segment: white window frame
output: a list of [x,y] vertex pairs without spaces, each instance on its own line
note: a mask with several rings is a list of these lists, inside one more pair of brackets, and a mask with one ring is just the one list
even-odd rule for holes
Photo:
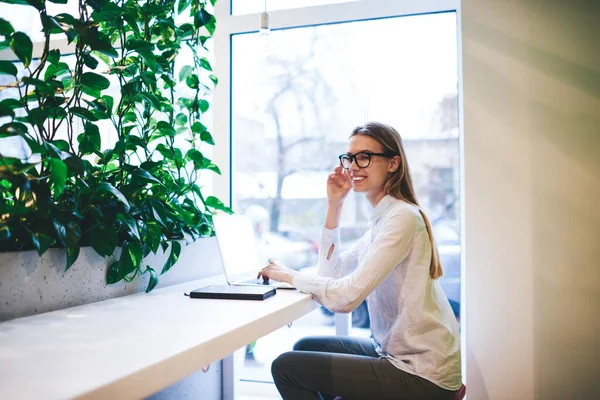
[[[459,132],[459,152],[465,155],[462,129],[463,121],[462,54],[461,0],[363,0],[292,9],[270,11],[271,30],[394,17],[452,11],[456,12],[459,108],[458,108]],[[231,140],[232,136],[231,127],[231,76],[232,66],[231,49],[232,35],[243,33],[258,32],[260,13],[237,15],[231,15],[231,0],[224,0],[216,2],[215,13],[217,27],[214,37],[214,70],[219,79],[219,84],[215,92],[212,106],[214,115],[213,135],[216,143],[214,154],[214,162],[221,168],[222,176],[216,176],[213,186],[215,195],[231,205]],[[465,299],[465,273],[464,200],[461,203],[460,218],[461,236],[461,299]],[[349,335],[351,316],[347,315],[335,315],[336,335]],[[223,382],[225,400],[233,399],[235,395],[234,372],[224,373]],[[461,347],[466,349],[466,321],[465,304],[461,300]],[[464,199],[464,156],[460,156],[460,189],[461,199]],[[462,358],[462,369],[466,372],[466,357]]]

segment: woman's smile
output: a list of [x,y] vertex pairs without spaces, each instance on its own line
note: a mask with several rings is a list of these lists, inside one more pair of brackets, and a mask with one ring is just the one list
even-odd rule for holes
[[366,180],[366,176],[352,176],[352,181],[353,185],[358,185],[362,183]]

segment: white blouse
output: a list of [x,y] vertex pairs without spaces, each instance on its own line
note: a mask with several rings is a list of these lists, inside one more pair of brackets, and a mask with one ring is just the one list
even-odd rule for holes
[[[370,228],[352,248],[343,253],[339,252],[339,230],[322,229],[317,277],[300,273],[294,274],[293,285],[300,291],[312,294],[317,301],[333,312],[347,313],[355,309],[366,299],[369,312],[371,328],[380,355],[389,359],[397,368],[422,377],[448,390],[457,390],[461,385],[461,362],[459,332],[458,325],[446,296],[438,281],[430,278],[429,271],[431,256],[431,245],[424,221],[418,208],[388,195],[383,198],[373,210],[370,220]],[[334,248],[328,261],[327,257],[332,244]]]

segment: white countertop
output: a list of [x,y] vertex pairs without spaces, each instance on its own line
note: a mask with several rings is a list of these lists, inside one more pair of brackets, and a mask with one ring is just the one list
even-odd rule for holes
[[156,290],[148,294],[142,293],[0,323],[0,399],[58,399],[77,398],[96,399],[145,397],[226,356],[241,347],[315,309],[318,305],[310,296],[294,290],[278,290],[276,295],[263,301],[191,299],[183,294],[209,283],[215,283],[213,279],[185,283]]

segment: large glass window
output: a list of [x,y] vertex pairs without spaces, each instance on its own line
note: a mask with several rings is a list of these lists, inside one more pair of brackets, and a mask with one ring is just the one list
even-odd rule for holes
[[[447,12],[278,30],[265,37],[254,34],[234,35],[232,39],[232,207],[252,218],[264,242],[263,250],[265,258],[277,258],[292,268],[310,273],[315,270],[319,236],[326,209],[326,176],[338,162],[337,156],[346,151],[347,139],[353,127],[370,120],[385,122],[395,127],[403,137],[419,201],[432,222],[446,276],[440,281],[458,317],[460,298],[460,231],[458,96],[456,17],[455,12]],[[265,367],[262,373],[247,367],[242,376],[270,380],[269,364],[281,352],[291,349],[295,338],[311,334],[333,333],[333,316],[324,308],[304,318],[282,333],[277,332],[257,342],[254,357],[249,356],[248,366]],[[348,247],[367,230],[371,207],[363,196],[351,193],[345,204],[341,221],[342,247]],[[364,303],[353,314],[354,334],[370,335],[368,314]]]

